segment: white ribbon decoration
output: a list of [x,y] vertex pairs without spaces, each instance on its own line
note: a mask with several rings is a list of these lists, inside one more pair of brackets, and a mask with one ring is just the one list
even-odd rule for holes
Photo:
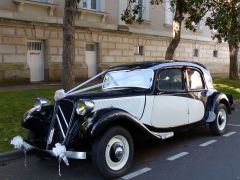
[[25,158],[24,163],[25,167],[27,166],[27,162],[26,157],[27,151],[31,149],[31,146],[29,145],[25,142],[24,142],[22,137],[21,136],[17,136],[15,137],[11,140],[10,144],[14,145],[14,148],[20,150],[24,152],[24,156]]
[[67,92],[66,94],[70,94],[72,92],[85,85],[97,78],[102,75],[106,72],[108,71],[106,70],[102,72],[93,77],[88,80],[84,82],[72,89]]
[[32,147],[30,146],[26,143],[24,142],[22,137],[21,136],[17,136],[13,138],[10,143],[11,144],[13,145],[15,149],[24,150],[22,151],[27,151]]
[[[82,89],[78,90],[76,90],[83,86],[94,80],[105,73],[109,71],[107,70],[106,70],[102,72],[93,77],[88,80],[84,82],[72,89],[67,92],[66,92],[62,89],[56,91],[54,97],[55,101],[59,100],[69,95],[72,95],[83,92],[96,88],[102,86],[103,83],[102,83],[92,86]],[[153,66],[147,69],[151,69],[154,70],[158,69],[162,67],[168,66],[168,64],[160,64]],[[182,62],[174,62],[175,64],[180,65],[186,65]],[[126,79],[125,77],[124,80]]]
[[54,97],[55,101],[59,100],[66,97],[67,94],[65,93],[64,89],[59,89],[61,90],[57,90],[55,93]]
[[69,164],[68,160],[66,156],[66,148],[65,146],[60,144],[61,143],[57,143],[56,145],[55,143],[55,146],[52,150],[53,153],[57,158],[58,156],[59,160],[63,160],[66,165],[69,166]]
[[23,140],[22,137],[18,136],[17,136],[13,138],[10,143],[14,146],[15,149],[17,149],[21,150],[23,144]]
[[66,156],[66,147],[63,145],[59,143],[56,143],[54,148],[52,150],[53,154],[57,157],[58,157],[59,169],[58,167],[59,176],[61,176],[61,161],[63,160],[66,165],[69,166],[69,164],[68,160]]

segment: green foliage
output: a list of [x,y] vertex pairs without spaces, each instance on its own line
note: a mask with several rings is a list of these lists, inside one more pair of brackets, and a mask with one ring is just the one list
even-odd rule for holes
[[47,88],[43,89],[38,89],[22,90],[0,91],[0,130],[1,134],[0,139],[0,152],[9,151],[9,150],[13,150],[13,146],[11,144],[10,146],[10,141],[14,136],[19,135],[26,137],[27,131],[23,128],[21,126],[21,120],[23,115],[28,109],[32,108],[34,102],[37,97],[43,97],[47,98],[53,102],[53,99],[54,93],[56,89],[54,88]]
[[[185,18],[186,19],[191,16],[191,18],[194,18],[196,22],[197,16],[195,16],[196,11],[195,10],[192,6],[197,5],[201,1],[195,0],[170,0],[171,7],[173,12],[175,12],[175,15],[174,20],[180,22]],[[126,24],[132,24],[133,22],[137,22],[140,23],[144,20],[142,18],[138,16],[139,13],[142,8],[140,4],[133,3],[136,1],[132,0],[128,0],[128,4],[126,8],[122,14],[121,15],[121,19],[123,22],[124,20]],[[166,2],[168,0],[150,0],[150,4],[153,6],[160,5]],[[191,22],[189,21],[185,21],[189,24],[185,25],[190,29],[194,30],[194,29]],[[199,13],[203,14],[206,12],[200,12]],[[199,21],[201,18],[197,20]]]
[[123,22],[124,20],[126,24],[133,24],[131,23],[136,22],[141,23],[143,21],[142,17],[139,16],[139,13],[143,7],[142,6],[141,4],[134,4],[133,6],[134,0],[129,0],[128,3],[127,7],[124,11],[122,15],[121,13],[121,19]]
[[211,29],[213,29],[217,31],[217,33],[212,37],[217,39],[220,42],[224,41],[233,42],[239,45],[240,39],[240,1],[238,0],[225,1],[205,0],[196,0],[192,5],[189,11],[189,18],[187,19],[186,26],[187,28],[191,29],[191,22],[195,22],[197,23],[201,20],[206,17],[206,19],[205,24]]
[[228,78],[224,77],[213,77],[214,87],[219,91],[223,92],[227,94],[232,94],[234,99],[235,100],[239,100],[240,98],[240,80],[229,80]]

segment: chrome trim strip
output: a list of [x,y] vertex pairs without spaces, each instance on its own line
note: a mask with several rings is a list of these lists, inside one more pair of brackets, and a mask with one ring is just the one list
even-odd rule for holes
[[64,140],[65,138],[66,137],[61,125],[60,120],[58,116],[58,114],[56,115],[59,126],[62,133]]
[[[69,122],[69,126],[71,127],[72,126],[72,122],[74,117],[74,113],[76,108],[76,104],[73,103],[73,108]],[[70,128],[68,128],[66,134],[67,136],[70,130]],[[64,144],[66,140],[66,139],[65,137],[62,144]]]
[[59,106],[59,109],[62,116],[64,120],[65,124],[67,127],[68,129],[69,127],[66,120],[66,119],[62,111],[61,106]]
[[66,156],[67,158],[76,159],[86,159],[86,152],[78,152],[70,151],[66,151]]
[[160,132],[155,132],[151,131],[151,133],[157,136],[161,137],[161,139],[166,139],[174,136],[174,132],[164,132],[158,133]]

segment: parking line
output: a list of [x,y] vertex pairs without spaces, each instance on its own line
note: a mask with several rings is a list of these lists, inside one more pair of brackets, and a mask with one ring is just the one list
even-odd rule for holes
[[175,155],[168,158],[167,159],[167,160],[172,161],[182,157],[190,153],[186,152],[182,152],[180,153]]
[[144,168],[139,170],[131,173],[122,177],[122,179],[128,180],[140,175],[149,171],[153,169],[146,167]]
[[227,137],[228,137],[232,135],[238,133],[233,131],[228,133],[227,133],[222,136]]
[[204,147],[205,147],[218,141],[216,140],[211,140],[209,141],[208,141],[199,145],[199,146]]
[[240,127],[240,125],[236,124],[228,124],[229,126],[233,126]]

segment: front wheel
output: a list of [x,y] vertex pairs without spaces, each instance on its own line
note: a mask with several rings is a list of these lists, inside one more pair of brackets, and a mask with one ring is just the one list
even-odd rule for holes
[[132,137],[130,133],[125,129],[117,126],[110,129],[105,133],[99,139],[94,142],[93,147],[93,157],[92,157],[94,164],[100,173],[104,176],[108,178],[115,178],[119,177],[123,175],[128,171],[131,166],[133,158],[134,151],[134,147]]
[[210,129],[213,135],[218,135],[216,136],[223,135],[226,131],[228,119],[227,109],[225,105],[223,104],[219,104],[216,108],[215,110],[216,118],[214,121],[209,124]]

